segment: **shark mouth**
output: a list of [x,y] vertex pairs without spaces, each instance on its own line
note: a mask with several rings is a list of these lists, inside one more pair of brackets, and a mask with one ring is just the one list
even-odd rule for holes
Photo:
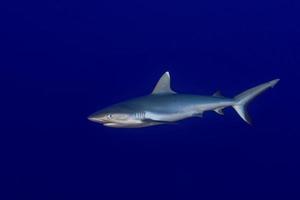
[[111,122],[107,122],[102,124],[105,126],[110,127],[121,128],[132,127],[132,124],[128,124],[118,123]]
[[130,123],[126,124],[124,123],[120,123],[106,122],[108,123],[103,123],[104,126],[116,128],[138,128],[143,127],[150,126],[153,124],[145,123]]
[[104,126],[113,127],[117,127],[122,125],[118,123],[106,122],[108,123],[103,123]]

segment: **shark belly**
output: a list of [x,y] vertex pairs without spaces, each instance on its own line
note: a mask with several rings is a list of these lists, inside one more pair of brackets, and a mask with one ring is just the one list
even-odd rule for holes
[[202,113],[206,111],[213,110],[226,107],[232,105],[232,100],[230,99],[201,96],[187,95],[173,95],[171,96],[167,96],[163,97],[159,100],[154,101],[150,101],[145,111],[145,119],[149,119],[157,121],[173,122],[187,118],[198,116],[202,116]]
[[145,119],[149,119],[157,121],[168,122],[173,122],[194,116],[202,113],[202,110],[200,109],[195,105],[194,105],[187,103],[182,102],[180,103],[175,103],[171,101],[170,103],[165,102],[163,103],[158,107],[149,106],[152,107],[146,110],[145,111]]
[[187,112],[183,113],[175,113],[177,112],[171,113],[167,113],[149,112],[150,111],[146,112],[145,117],[146,119],[150,119],[154,121],[161,122],[173,122],[187,118],[194,116],[195,114]]

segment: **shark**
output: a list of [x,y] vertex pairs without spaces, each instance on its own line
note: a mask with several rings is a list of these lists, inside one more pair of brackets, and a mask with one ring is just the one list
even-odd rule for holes
[[168,71],[164,73],[156,84],[151,94],[144,96],[135,98],[112,105],[94,113],[87,117],[90,121],[102,124],[107,127],[122,128],[138,128],[164,124],[173,124],[180,120],[193,117],[202,117],[204,112],[210,111],[214,111],[220,115],[224,115],[223,109],[231,106],[246,123],[251,124],[251,119],[247,111],[247,106],[251,100],[266,90],[275,86],[280,79],[275,79],[253,87],[243,92],[232,98],[225,97],[218,91],[212,95],[208,96],[201,95],[183,94],[175,92],[171,87],[171,81],[170,74]]

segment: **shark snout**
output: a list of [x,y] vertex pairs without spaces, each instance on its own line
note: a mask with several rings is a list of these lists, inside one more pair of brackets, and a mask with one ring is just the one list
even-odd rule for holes
[[93,122],[98,122],[98,119],[95,117],[89,116],[88,119],[89,120]]
[[96,114],[91,114],[93,115],[88,116],[88,120],[93,121],[91,122],[96,122],[101,123],[105,122],[105,120],[103,116],[100,116]]

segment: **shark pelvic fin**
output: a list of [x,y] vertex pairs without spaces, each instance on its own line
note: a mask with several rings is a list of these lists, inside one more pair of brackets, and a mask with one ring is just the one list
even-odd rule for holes
[[152,94],[173,94],[177,92],[175,92],[171,89],[170,82],[170,75],[168,71],[164,73],[159,80],[156,85],[153,91],[152,90]]

